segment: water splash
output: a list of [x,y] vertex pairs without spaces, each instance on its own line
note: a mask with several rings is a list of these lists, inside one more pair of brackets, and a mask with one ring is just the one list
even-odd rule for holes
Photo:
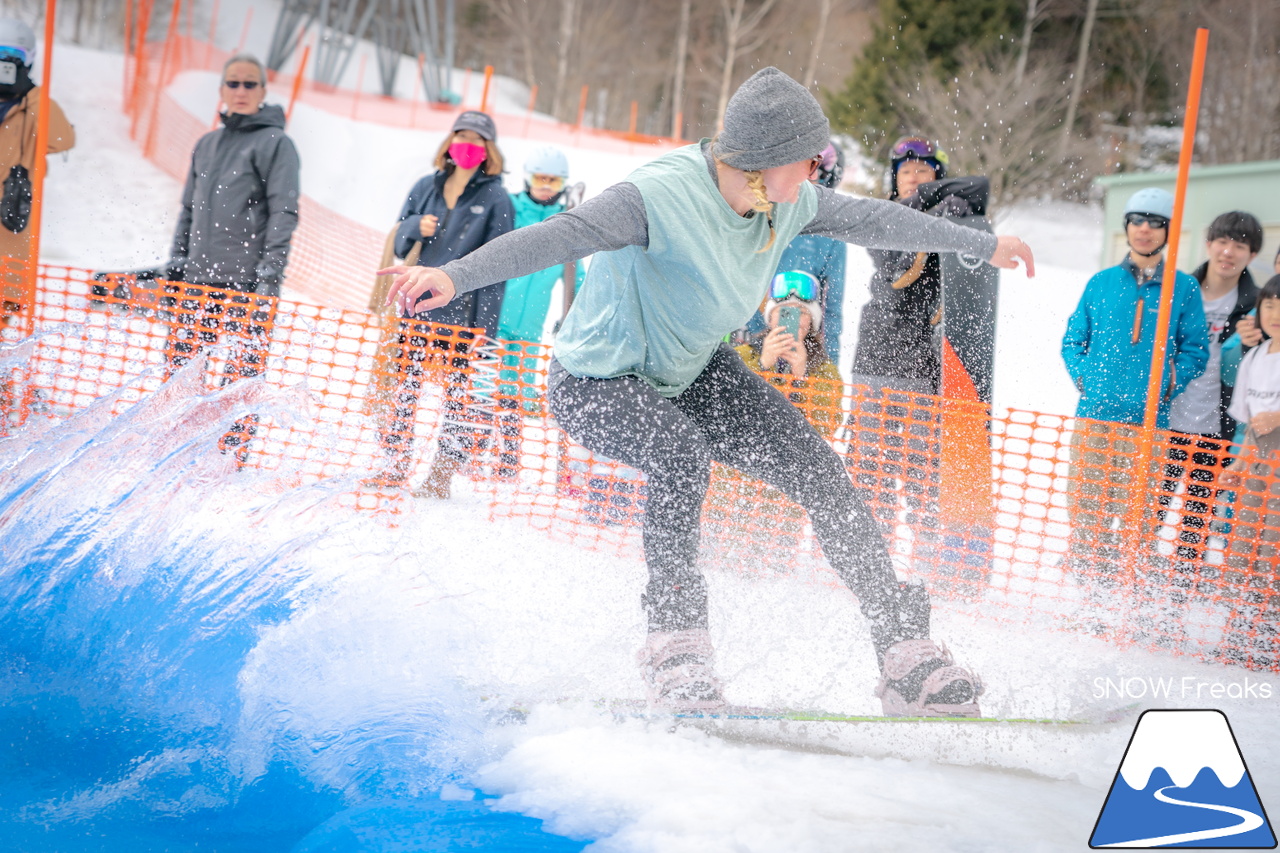
[[[404,820],[406,803],[437,801],[441,786],[462,782],[486,756],[485,719],[444,651],[457,641],[458,621],[447,599],[419,576],[407,532],[339,505],[354,483],[339,479],[288,489],[294,471],[236,471],[234,457],[219,452],[217,439],[247,410],[281,421],[306,408],[305,392],[248,380],[203,394],[201,365],[191,365],[117,416],[113,412],[127,387],[58,423],[37,422],[0,442],[0,729],[10,735],[0,746],[0,827],[25,850],[84,849],[148,849],[139,839],[156,837],[156,849],[186,849],[213,840],[237,850],[285,850],[340,810],[396,802],[386,821]],[[536,821],[495,818],[537,835]]]

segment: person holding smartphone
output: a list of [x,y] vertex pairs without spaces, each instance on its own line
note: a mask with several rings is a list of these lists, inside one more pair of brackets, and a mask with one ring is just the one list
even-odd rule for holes
[[812,92],[776,68],[767,67],[744,82],[730,100],[718,136],[672,150],[572,210],[501,237],[440,268],[397,266],[381,272],[396,276],[387,298],[408,313],[436,308],[480,287],[596,253],[555,343],[548,381],[549,408],[565,431],[588,450],[644,472],[649,487],[642,534],[649,581],[642,600],[649,635],[638,659],[652,707],[668,710],[724,708],[725,701],[711,643],[707,584],[697,566],[701,513],[714,460],[775,486],[806,510],[828,562],[851,591],[867,621],[881,677],[876,691],[887,715],[978,714],[979,680],[930,637],[928,594],[921,586],[900,583],[876,522],[855,492],[842,460],[777,389],[749,370],[723,337],[744,325],[766,294],[784,248],[800,233],[819,233],[849,242],[909,250],[963,251],[1010,269],[1021,263],[1034,275],[1034,258],[1023,240],[971,230],[887,201],[845,196],[811,183],[829,139],[829,123]]
[[800,270],[790,270],[776,274],[771,284],[770,295],[762,311],[768,326],[767,331],[752,342],[736,347],[746,365],[781,390],[793,404],[799,406],[811,423],[827,438],[831,438],[840,423],[841,375],[829,357],[825,345],[821,284],[813,274]]

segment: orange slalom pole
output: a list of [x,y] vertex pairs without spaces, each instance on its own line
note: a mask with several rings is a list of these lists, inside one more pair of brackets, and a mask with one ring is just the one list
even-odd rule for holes
[[1162,277],[1160,303],[1154,343],[1144,421],[1145,428],[1154,430],[1164,386],[1163,378],[1168,335],[1182,223],[1189,173],[1193,152],[1209,31],[1199,27],[1196,36],[1176,183],[1173,216],[1170,222],[1169,246]]
[[22,302],[21,327],[24,336],[29,335],[34,331],[35,297],[38,287],[38,274],[43,202],[43,189],[47,168],[47,154],[49,131],[50,94],[56,11],[56,0],[46,0],[45,13],[44,51],[37,121],[36,147],[34,156],[32,180],[32,201],[28,230],[29,252],[28,277]]
[[310,44],[304,46],[302,55],[299,66],[292,87],[291,94],[286,114],[286,123],[290,120],[295,105],[299,95],[309,58],[310,48]]
[[492,77],[494,69],[492,65],[486,65],[482,93],[479,110],[486,113],[488,109],[488,101]]
[[1128,513],[1124,533],[1125,552],[1134,560],[1125,568],[1125,578],[1130,585],[1135,584],[1140,557],[1149,547],[1144,521],[1144,497],[1152,492],[1154,481],[1150,474],[1155,459],[1158,412],[1165,385],[1164,380],[1167,344],[1177,271],[1176,266],[1189,173],[1193,151],[1209,31],[1199,27],[1196,34],[1176,183],[1173,214],[1170,222],[1169,250],[1164,262],[1159,307],[1150,370],[1146,407],[1137,445],[1133,476],[1128,495]]
[[135,9],[135,0],[127,0],[123,25],[123,50],[124,54],[122,103],[128,108],[128,97],[130,90],[130,54],[131,34]]

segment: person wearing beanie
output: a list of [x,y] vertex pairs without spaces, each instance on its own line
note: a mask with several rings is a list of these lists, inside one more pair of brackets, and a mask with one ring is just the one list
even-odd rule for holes
[[569,212],[507,235],[439,269],[393,267],[389,299],[408,312],[434,308],[489,284],[596,253],[580,292],[559,331],[549,372],[548,403],[561,427],[588,450],[645,472],[648,488],[642,540],[650,579],[642,599],[649,635],[638,660],[652,706],[665,710],[723,708],[725,701],[708,632],[708,590],[697,564],[700,516],[713,459],[775,486],[807,511],[826,558],[853,593],[869,626],[882,677],[878,692],[887,714],[978,714],[979,681],[928,636],[928,596],[922,587],[899,583],[884,541],[846,473],[843,461],[776,388],[751,371],[723,337],[743,325],[764,299],[784,248],[800,233],[816,233],[859,244],[910,250],[963,251],[1011,269],[1021,262],[1034,274],[1031,250],[1018,238],[981,233],[887,202],[841,195],[809,182],[829,141],[828,121],[811,92],[774,67],[754,73],[730,99],[719,135],[662,155]]
[[[4,207],[6,215],[0,219],[0,297],[0,327],[22,311],[30,258],[30,183],[35,167],[40,88],[30,77],[36,53],[35,33],[27,23],[11,18],[0,18],[0,180],[5,181],[7,198]],[[51,154],[69,150],[75,145],[75,132],[58,103],[50,99],[46,153]]]

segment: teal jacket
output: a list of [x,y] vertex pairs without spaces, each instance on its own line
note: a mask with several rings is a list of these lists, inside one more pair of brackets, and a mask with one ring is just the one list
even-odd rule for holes
[[[540,343],[555,285],[563,276],[564,266],[558,265],[531,274],[507,281],[498,327],[498,337],[504,340]],[[510,195],[515,209],[514,229],[539,223],[564,210],[563,204],[540,205],[525,192]],[[575,291],[582,283],[585,273],[585,264],[579,261],[576,265]]]
[[[1139,285],[1136,268],[1128,258],[1120,265],[1101,271],[1089,280],[1076,311],[1071,315],[1062,343],[1062,357],[1080,395],[1076,416],[1106,421],[1140,424],[1144,416],[1163,274],[1163,260],[1150,281]],[[1206,369],[1208,358],[1208,332],[1198,283],[1189,275],[1179,272],[1175,279],[1166,360],[1157,427],[1167,428],[1170,401]]]

